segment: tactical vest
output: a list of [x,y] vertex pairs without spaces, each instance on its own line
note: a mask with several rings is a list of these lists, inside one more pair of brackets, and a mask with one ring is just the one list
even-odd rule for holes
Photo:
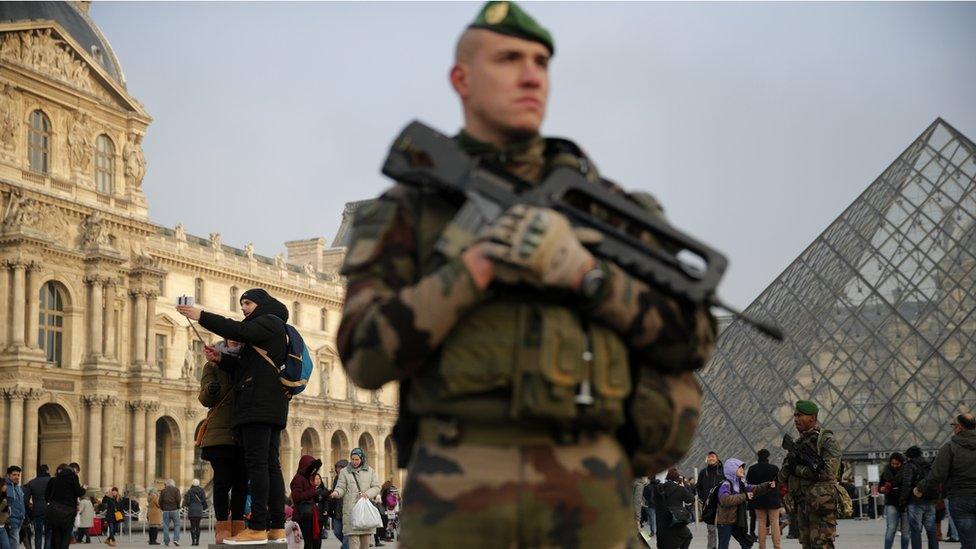
[[[577,307],[569,306],[557,296],[547,296],[537,291],[492,286],[488,297],[461,319],[442,344],[439,351],[410,383],[407,402],[412,414],[455,418],[463,422],[499,423],[525,419],[552,420],[609,430],[625,423],[624,402],[633,389],[627,347],[615,332],[580,315]],[[449,261],[434,250],[441,233],[462,205],[451,198],[432,193],[421,196],[417,216],[417,241],[419,276],[427,276]],[[548,167],[570,165],[595,178],[582,155],[567,154],[564,149],[547,161]],[[590,404],[579,404],[580,391],[593,397]]]

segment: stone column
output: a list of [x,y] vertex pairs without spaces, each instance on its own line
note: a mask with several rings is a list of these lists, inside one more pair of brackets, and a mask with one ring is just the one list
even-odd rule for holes
[[116,340],[115,309],[117,293],[117,284],[114,279],[110,279],[106,285],[105,294],[105,317],[104,321],[105,341],[104,355],[109,359],[114,359],[116,356]]
[[12,347],[18,348],[26,346],[25,335],[26,322],[25,317],[26,310],[25,273],[26,265],[22,262],[12,262],[13,271],[12,280],[11,332],[10,339]]
[[146,403],[142,402],[131,402],[129,405],[133,411],[133,429],[134,433],[133,454],[131,464],[133,483],[136,491],[142,493],[145,489],[146,484],[145,479],[146,425]]
[[18,388],[6,389],[6,394],[10,401],[10,417],[7,459],[9,464],[23,465],[24,418],[24,404],[27,392],[26,390]]
[[102,433],[108,431],[102,427],[102,407],[107,398],[97,395],[86,395],[83,399],[88,408],[87,455],[87,460],[84,478],[88,479],[88,484],[93,487],[98,487],[101,479],[101,462],[102,452],[101,443]]
[[154,371],[158,370],[156,362],[156,355],[155,328],[156,304],[157,294],[153,291],[146,292],[147,308],[147,315],[145,328],[146,340],[146,361]]
[[132,363],[143,367],[146,363],[146,332],[147,304],[146,293],[141,290],[133,290],[131,293],[135,300],[133,327],[132,329],[133,337]]
[[38,390],[32,389],[27,392],[25,399],[24,444],[23,473],[31,478],[36,477],[39,439],[39,430],[38,415],[39,407],[38,402],[42,396]]
[[39,296],[41,285],[40,271],[41,265],[36,262],[30,262],[27,266],[28,279],[27,309],[27,329],[26,338],[27,346],[32,349],[39,349],[37,339],[39,328],[39,313],[40,307]]
[[99,480],[94,474],[90,473],[88,477],[94,483],[100,480],[101,484],[104,489],[108,489],[114,485],[114,441],[116,430],[115,422],[116,415],[114,410],[118,403],[117,397],[109,397],[104,400],[103,405],[101,443],[101,459],[102,463],[101,476]]
[[102,344],[103,342],[103,334],[102,330],[103,322],[103,281],[101,277],[96,276],[86,277],[86,282],[90,284],[88,328],[89,343],[89,357],[92,359],[100,358],[103,354]]
[[146,475],[146,483],[147,489],[155,484],[156,476],[156,420],[157,422],[156,412],[159,408],[159,403],[155,402],[147,403],[147,412],[145,420],[146,442],[145,459]]
[[0,332],[0,349],[3,349],[9,341],[9,331],[10,321],[8,313],[9,309],[10,275],[9,277],[9,262],[6,260],[0,260],[0,324],[3,328]]

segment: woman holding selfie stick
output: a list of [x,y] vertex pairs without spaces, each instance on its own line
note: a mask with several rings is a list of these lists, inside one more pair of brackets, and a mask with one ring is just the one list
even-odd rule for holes
[[285,493],[279,458],[280,433],[287,423],[288,398],[280,383],[276,365],[286,361],[287,349],[285,324],[289,318],[286,307],[261,288],[244,291],[240,300],[244,321],[238,321],[215,314],[190,305],[178,305],[176,311],[221,337],[242,343],[237,356],[221,352],[213,347],[206,347],[207,357],[230,375],[234,386],[232,425],[243,452],[250,489],[252,515],[248,527],[238,534],[224,539],[225,544],[254,544],[270,541],[285,541],[284,520]]

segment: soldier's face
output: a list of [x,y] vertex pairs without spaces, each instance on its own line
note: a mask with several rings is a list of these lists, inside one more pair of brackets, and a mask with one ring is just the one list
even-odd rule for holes
[[548,68],[550,55],[546,47],[536,42],[508,36],[488,31],[481,31],[477,33],[478,43],[468,58],[457,63],[451,73],[452,84],[464,103],[467,127],[476,126],[513,138],[538,134],[544,118],[548,95]]
[[799,433],[803,433],[809,430],[815,426],[817,420],[817,416],[802,414],[797,411],[794,415],[794,423]]

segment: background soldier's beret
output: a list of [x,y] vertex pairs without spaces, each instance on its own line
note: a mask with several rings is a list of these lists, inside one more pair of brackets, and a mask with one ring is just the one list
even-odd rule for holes
[[796,402],[795,408],[796,412],[798,412],[802,414],[816,416],[819,410],[817,405],[813,402],[808,400],[800,400]]
[[550,32],[541,26],[527,13],[514,2],[504,1],[489,1],[484,6],[474,21],[468,28],[474,28],[483,29],[540,43],[548,49],[551,55],[554,54],[554,44]]

